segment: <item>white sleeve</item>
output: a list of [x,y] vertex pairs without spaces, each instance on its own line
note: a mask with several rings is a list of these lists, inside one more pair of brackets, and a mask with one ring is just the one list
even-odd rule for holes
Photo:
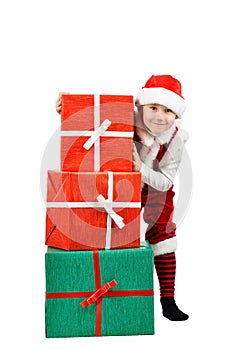
[[152,187],[160,191],[167,191],[172,185],[180,163],[182,155],[183,147],[176,148],[170,146],[166,153],[160,162],[158,170],[154,170],[142,162],[141,172],[142,174],[142,181]]

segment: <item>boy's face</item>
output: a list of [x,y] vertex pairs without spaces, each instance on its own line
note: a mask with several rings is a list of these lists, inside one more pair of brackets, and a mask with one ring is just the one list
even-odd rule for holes
[[162,105],[158,104],[148,104],[143,106],[143,121],[145,125],[153,134],[160,135],[171,127],[174,123],[177,116],[173,111],[166,107]]

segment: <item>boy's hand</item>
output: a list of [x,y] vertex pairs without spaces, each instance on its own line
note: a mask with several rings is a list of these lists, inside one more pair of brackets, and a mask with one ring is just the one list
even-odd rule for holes
[[68,92],[60,92],[56,101],[56,110],[59,114],[61,113],[62,105],[62,95],[67,94],[71,94]]
[[142,164],[142,162],[136,148],[135,144],[133,142],[133,170],[136,171],[140,171]]

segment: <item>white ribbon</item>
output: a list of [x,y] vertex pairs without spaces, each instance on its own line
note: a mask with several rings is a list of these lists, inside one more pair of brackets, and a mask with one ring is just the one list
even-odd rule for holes
[[106,231],[107,229],[106,236],[106,242],[105,249],[110,249],[111,241],[111,220],[113,219],[114,221],[120,229],[124,227],[125,225],[123,221],[123,218],[116,213],[114,211],[112,206],[113,200],[113,172],[108,171],[108,197],[106,201],[102,194],[97,197],[98,201],[103,204],[103,207],[106,211],[108,215],[107,214],[107,218]]
[[123,218],[114,211],[113,208],[122,208],[126,207],[135,208],[141,208],[141,202],[113,202],[113,172],[108,172],[108,196],[106,200],[102,194],[97,196],[97,202],[47,202],[47,208],[67,208],[65,207],[74,208],[104,208],[107,212],[106,235],[106,240],[105,249],[110,249],[111,241],[111,221],[113,220],[121,230],[125,225]]
[[125,225],[124,221],[123,223],[123,218],[114,211],[112,207],[112,203],[107,200],[101,195],[100,194],[97,198],[98,201],[102,203],[103,208],[105,209],[107,213],[112,219],[121,230]]
[[96,130],[92,132],[92,136],[87,140],[83,146],[86,150],[89,150],[93,144],[97,141],[100,136],[102,136],[111,124],[111,121],[107,119],[105,119],[101,125]]
[[[92,136],[94,132],[95,131],[77,130],[61,130],[60,133],[61,136]],[[105,137],[119,137],[128,138],[133,137],[133,132],[115,131],[108,131],[108,130],[102,135],[100,136]]]
[[[59,202],[47,202],[46,208],[50,208],[96,208],[103,208],[103,203],[101,202],[61,202],[57,201]],[[141,202],[113,202],[111,203],[113,208],[124,208],[128,207],[133,208],[140,208],[141,206]]]

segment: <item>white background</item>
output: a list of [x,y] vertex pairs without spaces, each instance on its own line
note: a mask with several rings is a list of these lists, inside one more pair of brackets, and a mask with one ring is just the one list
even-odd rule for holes
[[[231,167],[233,160],[233,83],[234,79],[233,60],[233,19],[232,2],[227,0],[165,1],[92,0],[78,1],[67,0],[9,1],[2,2],[0,8],[1,62],[0,66],[1,102],[1,255],[1,304],[0,311],[2,323],[1,342],[8,341],[4,345],[4,349],[23,347],[34,349],[101,349],[113,346],[133,346],[169,349],[190,349],[220,347],[227,349],[233,348],[232,330],[233,326],[233,223],[233,172]],[[162,318],[156,282],[155,309],[155,322],[156,332],[154,336],[57,339],[45,339],[44,334],[44,258],[45,210],[40,191],[41,160],[48,142],[59,126],[59,118],[55,111],[55,101],[59,91],[69,91],[75,93],[135,94],[152,74],[171,74],[183,82],[183,93],[187,101],[188,107],[184,115],[183,127],[191,134],[187,149],[193,168],[193,196],[185,217],[178,229],[179,247],[177,253],[178,262],[176,300],[183,310],[191,314],[188,322],[174,323]]]

